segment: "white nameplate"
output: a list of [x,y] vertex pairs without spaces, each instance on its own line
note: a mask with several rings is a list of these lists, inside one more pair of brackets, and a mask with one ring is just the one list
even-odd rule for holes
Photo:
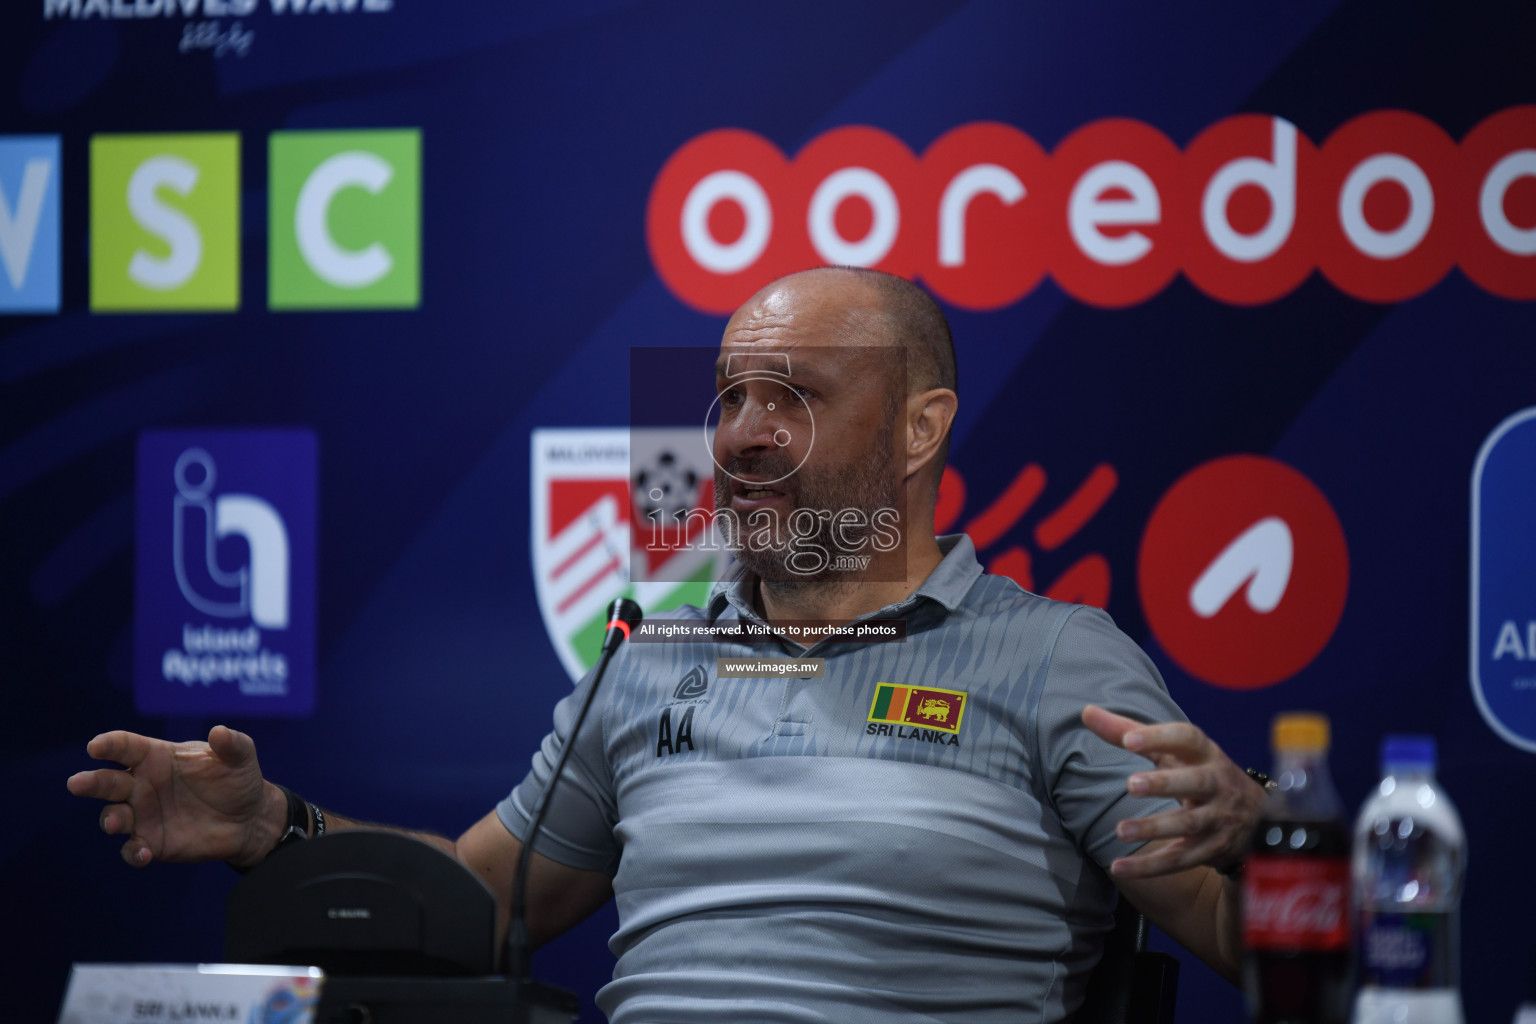
[[324,976],[319,968],[258,965],[74,964],[57,1024],[189,1024],[193,1022],[232,1022],[236,1024],[313,1024]]

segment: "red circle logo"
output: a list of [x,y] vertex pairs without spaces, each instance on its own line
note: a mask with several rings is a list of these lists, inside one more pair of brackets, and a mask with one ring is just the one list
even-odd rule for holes
[[1327,498],[1307,477],[1281,462],[1258,455],[1223,456],[1197,467],[1176,481],[1155,507],[1142,540],[1138,563],[1140,593],[1147,621],[1160,644],[1180,667],[1203,682],[1230,689],[1256,689],[1290,678],[1311,662],[1332,637],[1342,614],[1348,587],[1348,552],[1342,528]]

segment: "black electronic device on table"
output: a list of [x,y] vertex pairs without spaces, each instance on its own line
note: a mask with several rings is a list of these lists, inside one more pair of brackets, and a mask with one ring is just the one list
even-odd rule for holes
[[576,1018],[578,1002],[572,993],[528,981],[496,975],[496,898],[482,880],[459,860],[419,840],[394,832],[360,830],[337,833],[318,841],[299,843],[276,853],[234,887],[227,904],[225,954],[228,962],[312,965],[327,971],[316,1024],[481,1024],[567,1024]]
[[570,1024],[579,1006],[574,994],[534,982],[528,973],[527,878],[537,837],[607,666],[644,614],[636,603],[621,597],[609,606],[609,620],[594,677],[546,787],[538,798],[512,878],[505,978],[489,976],[495,967],[496,896],[472,870],[443,851],[401,833],[352,829],[277,852],[239,883],[228,898],[225,957],[231,962],[317,966],[327,971],[316,1024],[399,1024],[507,1022],[514,1024]]

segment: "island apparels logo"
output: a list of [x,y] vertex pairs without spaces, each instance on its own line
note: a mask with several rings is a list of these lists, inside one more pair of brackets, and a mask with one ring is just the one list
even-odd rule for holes
[[138,440],[135,701],[143,714],[224,714],[306,716],[314,706],[317,444],[313,434],[305,430],[149,431]]

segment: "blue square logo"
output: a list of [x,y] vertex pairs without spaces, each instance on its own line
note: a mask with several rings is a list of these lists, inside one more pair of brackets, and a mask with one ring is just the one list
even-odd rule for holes
[[54,313],[60,309],[60,224],[61,148],[59,136],[0,136],[0,314]]
[[1505,418],[1487,437],[1475,463],[1472,490],[1471,613],[1471,684],[1477,707],[1495,733],[1515,747],[1536,754],[1536,530],[1531,529],[1536,520],[1536,409],[1536,405]]
[[318,445],[313,432],[300,429],[252,429],[244,430],[152,431],[140,434],[137,452],[135,606],[135,704],[143,714],[199,717],[213,715],[302,717],[312,714],[315,700],[315,651]]

